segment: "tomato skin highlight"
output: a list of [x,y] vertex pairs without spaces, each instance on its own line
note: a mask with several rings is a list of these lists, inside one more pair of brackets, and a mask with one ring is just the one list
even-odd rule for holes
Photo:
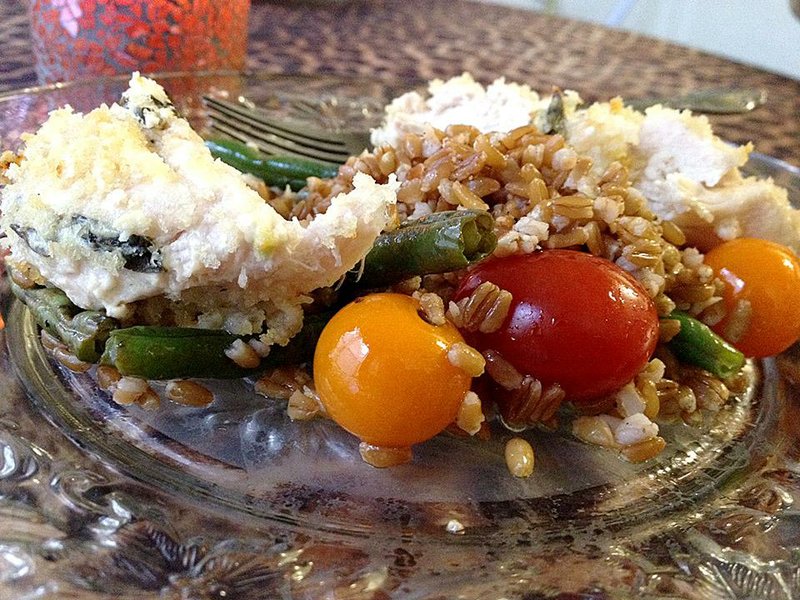
[[456,300],[465,297],[484,281],[489,281],[511,293],[513,298],[508,316],[499,330],[491,333],[466,333],[467,340],[479,350],[494,349],[522,373],[534,376],[546,384],[559,383],[565,391],[568,399],[580,403],[614,392],[630,381],[646,365],[657,344],[659,325],[656,308],[644,289],[633,277],[609,261],[585,253],[568,250],[546,250],[531,254],[494,259],[480,264],[465,277],[456,293]]
[[[720,244],[705,255],[705,262],[712,267],[724,284],[723,297],[728,314],[721,322],[711,328],[726,339],[747,356],[759,358],[778,354],[794,343],[800,336],[800,262],[791,249],[777,243],[754,238],[739,238]],[[741,335],[732,334],[736,328],[732,321],[736,305],[741,301],[749,302],[751,309],[749,324]]]
[[315,387],[329,416],[341,426],[365,442],[377,446],[395,448],[407,447],[435,436],[454,420],[472,380],[467,373],[451,364],[446,356],[449,346],[464,339],[451,323],[434,327],[418,315],[419,303],[409,296],[391,293],[377,293],[360,298],[337,312],[322,332],[316,348],[313,365]]

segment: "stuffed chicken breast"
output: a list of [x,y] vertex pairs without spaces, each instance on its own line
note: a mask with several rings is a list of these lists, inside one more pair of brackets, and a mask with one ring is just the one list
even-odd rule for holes
[[239,335],[266,331],[264,343],[284,343],[301,327],[303,303],[312,290],[332,284],[363,258],[387,223],[390,208],[395,201],[395,183],[377,185],[368,175],[358,177],[352,192],[335,197],[327,213],[305,223],[284,218],[249,187],[239,172],[211,156],[199,135],[176,112],[161,85],[135,73],[120,103],[79,114],[68,107],[54,111],[38,132],[26,138],[20,163],[9,165],[6,175],[9,182],[2,191],[2,228],[6,232],[10,266],[45,284],[62,289],[77,307],[105,310],[109,316],[126,319],[136,310],[171,313],[175,323],[226,329]]

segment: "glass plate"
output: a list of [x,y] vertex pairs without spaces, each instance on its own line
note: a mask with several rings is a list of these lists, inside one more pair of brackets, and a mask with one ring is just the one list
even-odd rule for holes
[[[502,453],[508,433],[497,429],[489,443],[442,435],[414,449],[414,463],[387,470],[372,469],[359,459],[356,439],[325,420],[291,423],[282,402],[256,396],[249,381],[205,382],[217,393],[214,405],[195,410],[165,402],[157,412],[117,406],[95,384],[91,374],[75,374],[54,364],[41,346],[32,316],[2,290],[6,325],[0,360],[0,591],[16,598],[478,598],[791,598],[800,596],[800,515],[794,506],[800,495],[800,397],[794,386],[800,375],[793,353],[747,366],[753,385],[704,427],[664,426],[668,449],[655,460],[636,466],[620,460],[614,453],[579,443],[563,431],[524,432],[536,450],[536,473],[524,481],[509,476]],[[205,93],[244,97],[287,118],[313,120],[326,127],[362,129],[379,121],[383,104],[413,83],[236,73],[176,74],[158,76],[182,111],[202,130],[206,121],[199,98]],[[67,103],[81,111],[116,99],[126,86],[126,78],[112,78],[0,95],[0,146],[15,147],[21,132],[34,130],[50,110]],[[794,167],[754,154],[747,171],[776,178],[800,203],[800,175]]]

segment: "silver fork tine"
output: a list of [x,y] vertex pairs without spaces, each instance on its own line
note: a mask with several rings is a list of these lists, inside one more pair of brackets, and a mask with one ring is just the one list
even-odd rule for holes
[[325,162],[340,164],[346,160],[349,154],[346,150],[331,151],[307,146],[297,143],[292,140],[266,132],[260,132],[246,123],[219,113],[211,112],[212,120],[212,128],[245,143],[253,143],[263,152],[267,154],[293,154],[298,156],[311,158]]
[[264,140],[254,138],[251,134],[243,133],[240,129],[230,127],[227,125],[216,121],[211,124],[212,129],[238,141],[249,145],[254,144],[264,155],[292,155],[307,158],[313,158],[318,161],[342,164],[341,155],[320,157],[316,155],[311,156],[305,149],[298,149],[289,145],[285,146],[271,144]]
[[219,111],[213,107],[208,111],[212,118],[225,122],[229,125],[240,124],[242,129],[254,135],[263,135],[272,141],[276,138],[281,138],[299,145],[328,152],[338,153],[346,151],[345,145],[340,141],[335,142],[323,141],[308,137],[304,137],[290,131],[283,130],[279,127],[264,122],[250,115],[239,113],[232,113],[225,111]]
[[238,103],[205,96],[205,100],[209,107],[223,113],[239,117],[248,122],[279,130],[280,132],[299,136],[303,138],[332,144],[340,147],[344,145],[339,132],[325,131],[319,128],[310,127],[276,120],[266,113],[256,108],[251,108]]
[[344,143],[339,139],[332,140],[301,134],[286,127],[266,120],[260,115],[251,110],[229,107],[218,106],[211,104],[209,109],[212,116],[225,116],[230,121],[239,120],[255,129],[272,135],[284,137],[300,144],[336,152],[344,149]]
[[300,99],[292,102],[292,106],[302,113],[315,115],[319,113],[319,106],[316,105],[309,101],[304,99]]
[[320,127],[309,126],[278,120],[264,112],[237,103],[210,97],[204,97],[215,128],[241,140],[253,142],[269,153],[290,153],[327,161],[340,163],[345,161],[347,157],[359,153],[368,146],[369,138],[368,132],[349,132],[327,131]]

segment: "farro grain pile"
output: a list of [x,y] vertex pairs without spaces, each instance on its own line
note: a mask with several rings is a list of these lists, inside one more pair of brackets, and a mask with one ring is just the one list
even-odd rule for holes
[[[400,183],[395,224],[436,212],[461,208],[489,210],[495,218],[498,241],[495,257],[529,253],[540,248],[570,248],[608,259],[635,276],[653,300],[661,317],[666,317],[675,309],[686,311],[710,325],[724,317],[720,283],[697,250],[686,246],[685,236],[675,224],[660,220],[648,207],[643,195],[630,184],[628,170],[619,162],[612,162],[599,179],[589,176],[592,159],[577,154],[559,134],[544,134],[531,124],[503,134],[486,134],[468,126],[451,126],[443,131],[430,127],[422,134],[406,134],[396,147],[385,146],[349,159],[333,180],[312,179],[290,214],[303,220],[325,211],[334,195],[351,190],[354,174],[365,171],[381,184],[395,173]],[[716,411],[728,400],[733,381],[724,382],[702,370],[680,364],[661,343],[652,361],[632,382],[612,397],[603,399],[573,422],[573,433],[587,442],[620,449],[625,457],[636,462],[651,457],[665,448],[654,420],[702,421],[702,410]],[[556,383],[545,387],[533,377],[519,373],[498,354],[490,351],[484,354],[483,414],[497,413],[507,428],[518,431],[535,424],[553,425],[565,394]],[[511,302],[510,294],[492,285],[479,287],[471,296],[456,303],[451,301],[459,272],[408,281],[396,288],[424,299],[427,313],[440,314],[446,306],[446,317],[462,329],[490,331],[502,324]],[[662,343],[678,331],[677,323],[664,320],[661,330]]]

